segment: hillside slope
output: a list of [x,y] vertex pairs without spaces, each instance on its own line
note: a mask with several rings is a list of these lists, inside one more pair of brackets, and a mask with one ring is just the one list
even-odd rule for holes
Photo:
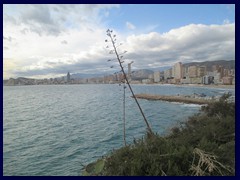
[[202,107],[201,113],[195,115],[189,118],[187,122],[178,127],[173,128],[171,134],[165,137],[162,137],[158,135],[151,136],[147,135],[143,138],[139,140],[134,140],[133,144],[114,151],[108,156],[102,159],[99,159],[96,163],[92,163],[83,170],[83,175],[104,175],[111,176],[115,175],[126,176],[191,176],[230,176],[235,175],[235,103],[226,101],[229,95],[225,94],[219,101]]

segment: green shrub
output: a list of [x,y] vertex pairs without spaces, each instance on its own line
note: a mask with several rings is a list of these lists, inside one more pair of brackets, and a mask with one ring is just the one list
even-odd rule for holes
[[202,108],[202,112],[189,118],[182,128],[174,127],[168,136],[162,137],[158,135],[150,136],[147,135],[141,139],[137,140],[132,144],[114,151],[106,158],[105,164],[102,172],[97,175],[140,176],[182,176],[195,175],[199,176],[220,175],[235,175],[235,103],[229,102],[227,100],[228,95],[224,95],[219,101],[208,105]]

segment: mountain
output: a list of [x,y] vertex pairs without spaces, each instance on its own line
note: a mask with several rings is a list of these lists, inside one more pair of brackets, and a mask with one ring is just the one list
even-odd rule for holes
[[[136,70],[132,72],[132,78],[136,80],[137,79],[143,79],[148,78],[149,75],[154,73],[154,71],[146,69],[142,69],[140,70]],[[71,78],[74,79],[80,79],[91,78],[98,77],[102,77],[104,76],[103,72],[101,75],[101,73],[95,74],[89,74],[78,73],[74,74],[71,74]]]
[[[220,60],[216,61],[210,61],[200,62],[196,62],[186,63],[182,65],[185,67],[194,66],[205,66],[207,67],[207,71],[212,71],[212,66],[215,65],[219,65],[226,69],[235,69],[235,60]],[[132,80],[140,80],[148,78],[148,77],[156,71],[161,71],[172,68],[170,66],[166,66],[166,67],[157,68],[145,69],[136,70],[132,72]],[[3,84],[6,85],[31,85],[35,84],[35,79],[26,78],[22,77],[20,77],[16,79],[11,78],[8,80],[3,80]],[[91,74],[78,73],[74,73],[76,74],[71,74],[71,79],[85,79],[89,78],[102,77],[106,74],[103,73]],[[61,80],[64,78],[66,81],[66,76],[63,76],[63,77],[59,77],[55,79]],[[127,74],[127,70],[126,68],[126,72]]]
[[207,71],[211,71],[212,70],[212,66],[215,65],[219,65],[224,67],[222,68],[231,69],[235,69],[235,60],[228,60],[230,61],[224,60],[218,60],[216,61],[212,61],[198,62],[194,62],[183,64],[184,67],[195,66],[193,65],[198,66],[205,66],[207,67]]
[[3,81],[4,85],[12,86],[15,85],[34,85],[35,83],[35,79],[20,77],[16,79],[10,78],[9,80],[5,80]]
[[145,79],[148,78],[149,75],[154,73],[154,71],[147,69],[140,69],[142,70],[137,70],[132,72],[132,79],[135,80]]
[[80,79],[91,78],[98,77],[102,77],[105,75],[100,73],[96,74],[88,74],[78,73],[74,73],[76,74],[71,74],[71,79]]
[[148,70],[151,70],[155,72],[158,71],[164,71],[169,69],[173,66],[166,66],[162,67],[151,68]]

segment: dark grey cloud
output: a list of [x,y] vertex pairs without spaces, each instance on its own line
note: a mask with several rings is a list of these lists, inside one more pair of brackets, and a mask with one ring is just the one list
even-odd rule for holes
[[28,8],[28,10],[23,12],[21,16],[22,20],[27,23],[30,23],[32,21],[36,22],[40,24],[53,24],[53,20],[51,18],[50,12],[48,6],[40,5],[29,5]]
[[[14,17],[6,13],[4,15],[4,22],[11,23],[17,25],[22,25],[26,26],[29,31],[39,34],[40,36],[45,35],[50,35],[57,36],[71,28],[90,28],[95,25],[100,25],[102,16],[100,12],[101,9],[107,9],[116,5],[108,5],[100,4],[102,5],[92,4],[90,5],[84,4],[29,4],[22,5],[16,5],[19,10]],[[23,29],[21,32],[26,34],[28,32]]]
[[6,40],[10,42],[12,41],[12,37],[10,36],[7,37],[3,36],[3,40]]
[[20,18],[22,23],[28,25],[30,31],[37,33],[41,36],[42,34],[53,35],[59,35],[61,31],[61,27],[55,19],[54,19],[52,14],[51,13],[49,6],[45,5],[27,5],[26,4],[27,8],[25,6],[21,14]]
[[20,32],[25,35],[26,34],[30,31],[29,30],[28,28],[25,28],[20,31]]
[[[106,59],[104,58],[94,63],[90,63],[84,62],[85,63],[80,62],[72,64],[63,64],[59,65],[59,63],[51,62],[46,62],[46,65],[52,66],[51,68],[47,67],[39,69],[29,70],[20,71],[18,70],[13,70],[12,73],[17,75],[18,76],[22,76],[27,77],[43,75],[52,74],[56,74],[56,75],[60,74],[64,74],[68,72],[68,71],[71,73],[83,73],[87,74],[96,73],[100,73],[104,70],[108,71],[112,71],[109,64],[106,63]],[[116,68],[118,68],[117,65]]]
[[13,17],[5,13],[4,16],[4,22],[9,23],[14,25],[18,25],[18,24],[17,20]]
[[61,44],[67,44],[69,43],[65,40],[61,41]]

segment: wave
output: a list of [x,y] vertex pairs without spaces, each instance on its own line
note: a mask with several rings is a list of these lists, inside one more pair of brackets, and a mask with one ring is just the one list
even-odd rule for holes
[[[4,141],[3,153],[4,175],[75,175],[78,168],[76,168],[76,161],[86,162],[90,162],[96,157],[119,147],[123,145],[122,96],[122,92],[119,92],[118,85],[77,85],[75,86],[39,86],[35,88],[32,86],[12,87],[4,90],[3,143]],[[193,114],[198,111],[200,105],[158,101],[146,101],[139,102],[145,114],[156,133],[162,133],[175,122]],[[133,98],[126,99],[126,125],[127,141],[131,143],[134,137],[142,137],[145,132],[145,125],[140,112],[135,103]],[[203,93],[209,95],[217,95],[212,90],[200,88],[186,87],[184,89],[176,88],[184,86],[177,86],[164,84],[160,84],[156,86],[148,85],[133,85],[133,92],[146,92],[165,95],[170,94],[184,94]],[[52,98],[43,98],[45,94],[51,94]],[[31,101],[23,94],[34,97]],[[215,89],[214,91],[221,92],[222,90]],[[24,155],[20,158],[14,158],[22,155]]]

